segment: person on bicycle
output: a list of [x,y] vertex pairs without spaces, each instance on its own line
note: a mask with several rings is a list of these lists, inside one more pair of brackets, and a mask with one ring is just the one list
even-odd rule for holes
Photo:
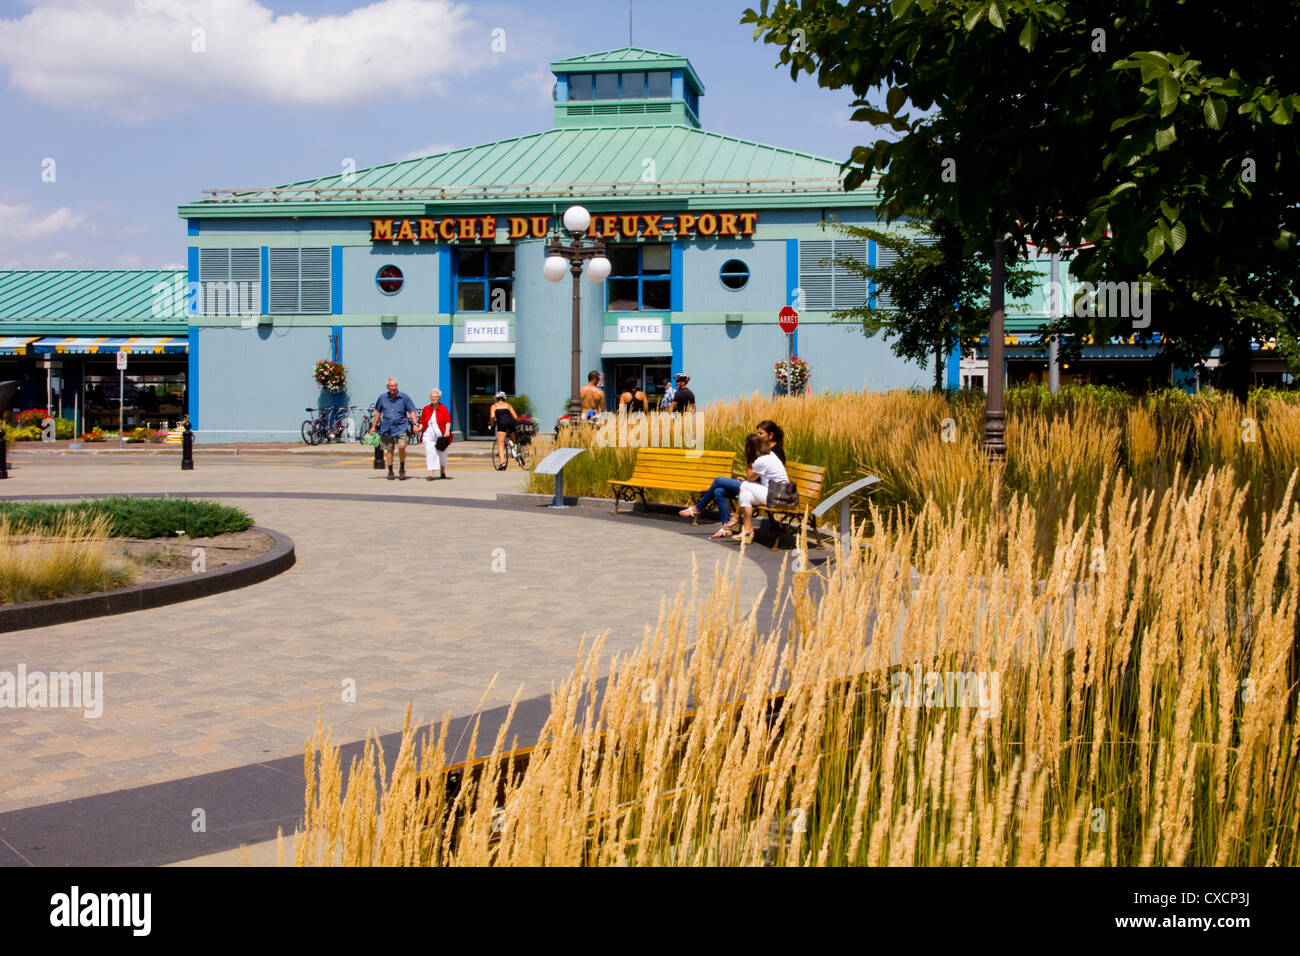
[[497,455],[494,463],[498,470],[505,470],[507,465],[505,443],[507,432],[515,432],[515,422],[517,417],[512,406],[508,403],[506,393],[499,390],[495,395],[495,400],[489,411],[493,421],[496,432]]
[[420,436],[425,448],[428,475],[426,480],[435,480],[434,469],[434,461],[438,462],[442,480],[446,479],[447,449],[453,439],[450,413],[446,406],[441,403],[441,390],[434,388],[429,393],[430,404],[423,409],[419,421],[421,431]]
[[387,466],[387,479],[392,480],[396,477],[393,472],[393,452],[397,448],[400,464],[400,479],[405,480],[407,476],[405,467],[407,437],[411,428],[418,427],[417,410],[409,396],[399,390],[396,379],[390,378],[387,382],[387,389],[376,401],[370,432],[379,430],[381,446],[384,452]]

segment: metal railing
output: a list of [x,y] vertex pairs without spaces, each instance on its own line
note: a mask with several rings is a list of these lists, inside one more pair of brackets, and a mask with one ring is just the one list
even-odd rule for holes
[[205,189],[203,202],[278,202],[312,200],[366,201],[371,200],[436,200],[577,198],[594,195],[609,196],[651,196],[693,194],[738,194],[843,191],[843,177],[800,178],[792,177],[711,180],[603,182],[579,183],[472,185],[456,186],[292,186],[256,189]]

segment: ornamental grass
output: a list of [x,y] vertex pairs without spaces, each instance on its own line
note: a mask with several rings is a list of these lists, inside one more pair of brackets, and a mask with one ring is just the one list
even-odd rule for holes
[[[848,556],[782,578],[771,600],[774,626],[759,631],[757,608],[739,604],[736,561],[692,577],[632,653],[604,655],[602,635],[586,636],[573,673],[551,691],[549,717],[530,753],[505,756],[517,744],[509,719],[491,741],[471,741],[478,769],[448,778],[448,722],[420,733],[408,719],[393,761],[373,739],[348,769],[323,728],[305,749],[306,808],[293,848],[297,864],[399,865],[908,865],[1295,866],[1300,860],[1296,717],[1300,522],[1293,472],[1251,536],[1250,487],[1231,464],[1190,475],[1178,464],[1156,494],[1114,465],[1122,440],[1076,450],[1052,422],[1023,422],[1018,435],[1066,456],[1026,455],[1014,466],[1045,486],[1096,482],[1089,509],[1066,505],[1049,553],[1033,547],[1044,521],[1036,496],[1003,488],[1001,474],[941,505],[936,494],[910,514],[871,503]],[[835,413],[860,423],[869,409],[942,411],[942,398],[853,398]],[[1114,427],[1134,436],[1150,470],[1164,447],[1142,437],[1152,424],[1116,408]],[[1075,408],[1066,417],[1091,438],[1105,417]],[[1187,435],[1222,437],[1217,408]],[[795,407],[777,409],[795,429],[812,428]],[[968,507],[971,494],[989,495],[1005,507]],[[734,405],[746,427],[760,406]],[[806,451],[814,432],[797,431]]]
[[134,580],[135,572],[130,564],[114,555],[109,545],[110,519],[107,515],[65,512],[50,523],[35,524],[11,518],[0,511],[0,605],[16,604],[107,590],[128,585]]

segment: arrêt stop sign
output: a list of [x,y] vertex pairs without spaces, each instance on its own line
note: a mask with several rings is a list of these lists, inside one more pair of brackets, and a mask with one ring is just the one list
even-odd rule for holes
[[792,333],[798,328],[798,313],[793,307],[785,306],[779,311],[779,324],[783,332],[788,333]]

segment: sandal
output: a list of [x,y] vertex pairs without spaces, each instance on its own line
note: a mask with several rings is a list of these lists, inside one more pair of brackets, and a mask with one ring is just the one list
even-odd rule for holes
[[754,537],[754,533],[752,530],[747,532],[742,531],[738,533],[733,533],[738,540],[739,544],[744,545],[752,542]]
[[679,511],[679,516],[686,518],[695,518],[699,516],[699,513],[693,505]]
[[732,537],[736,535],[736,533],[731,527],[723,527],[716,532],[710,537],[713,539],[723,539]]

